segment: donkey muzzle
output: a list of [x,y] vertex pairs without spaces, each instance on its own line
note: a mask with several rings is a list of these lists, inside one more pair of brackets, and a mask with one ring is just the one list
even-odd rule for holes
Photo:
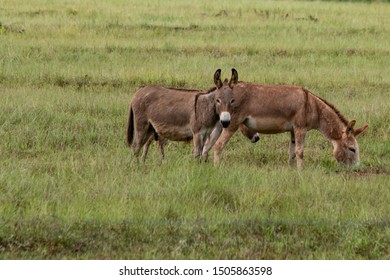
[[220,120],[223,127],[226,128],[230,125],[231,117],[229,112],[222,112],[220,116]]
[[230,124],[230,121],[221,121],[223,128],[227,128]]
[[258,133],[257,133],[252,137],[251,142],[254,143],[258,142],[260,139],[260,137]]

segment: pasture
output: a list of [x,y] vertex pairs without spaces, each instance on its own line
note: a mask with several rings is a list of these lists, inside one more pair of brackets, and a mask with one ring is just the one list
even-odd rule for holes
[[[283,1],[153,1],[90,1],[2,0],[0,8],[0,259],[390,259],[390,16],[390,4],[378,2],[372,3]],[[222,68],[222,79],[230,77],[232,67],[238,70],[239,80],[259,83],[301,85],[335,105],[347,119],[357,119],[357,127],[368,123],[367,132],[357,138],[360,148],[361,166],[350,168],[337,164],[332,155],[332,144],[317,131],[309,131],[305,143],[305,166],[301,172],[287,165],[289,134],[262,135],[260,141],[253,144],[239,133],[235,134],[224,150],[221,167],[214,167],[211,150],[209,163],[194,161],[192,145],[170,141],[165,148],[166,159],[162,161],[156,144],[152,145],[146,163],[137,162],[125,142],[128,108],[133,93],[141,86],[151,84],[171,87],[207,89],[212,86],[215,69]]]

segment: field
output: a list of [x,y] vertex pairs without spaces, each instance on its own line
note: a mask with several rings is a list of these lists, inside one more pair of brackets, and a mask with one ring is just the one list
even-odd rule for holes
[[[2,0],[0,8],[0,259],[390,259],[390,16],[389,3],[275,1],[182,1],[126,0],[92,1]],[[128,108],[132,95],[141,85],[156,84],[171,87],[208,89],[213,86],[213,73],[221,67],[223,79],[230,76],[232,66],[238,70],[240,80],[260,83],[301,85],[332,103],[349,119],[357,119],[357,126],[368,124],[368,130],[358,138],[361,156],[361,166],[350,168],[337,164],[332,155],[332,144],[317,131],[309,131],[305,145],[305,168],[300,172],[287,165],[289,134],[263,135],[258,143],[253,144],[237,132],[223,152],[222,166],[215,167],[212,161],[199,163],[192,158],[192,145],[171,141],[166,147],[166,159],[162,160],[154,143],[145,164],[136,160],[125,143]]]

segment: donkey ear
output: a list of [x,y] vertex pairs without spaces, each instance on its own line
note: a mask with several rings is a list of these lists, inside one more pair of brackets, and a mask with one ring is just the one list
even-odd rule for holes
[[367,129],[368,125],[366,124],[361,127],[354,130],[354,135],[356,136],[362,133]]
[[352,120],[348,122],[347,126],[346,131],[348,134],[352,132],[353,130],[354,125],[356,124],[356,120]]
[[229,82],[229,87],[231,87],[234,85],[232,84],[237,84],[238,82],[238,73],[236,69],[232,68],[232,74],[231,78]]
[[214,77],[214,82],[217,88],[221,88],[222,86],[222,82],[220,77],[221,75],[221,69],[219,69],[215,72]]

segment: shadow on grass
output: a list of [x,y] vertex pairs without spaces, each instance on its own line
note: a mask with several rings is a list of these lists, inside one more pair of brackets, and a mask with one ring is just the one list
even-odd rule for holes
[[275,221],[265,220],[237,221],[208,223],[204,221],[199,221],[184,222],[176,214],[166,212],[167,219],[156,221],[126,221],[102,223],[94,221],[88,221],[69,224],[56,220],[36,220],[28,222],[16,222],[5,225],[0,232],[0,252],[3,259],[388,259],[390,255],[390,238],[388,234],[390,223],[386,221],[373,223],[342,222],[344,223]]

